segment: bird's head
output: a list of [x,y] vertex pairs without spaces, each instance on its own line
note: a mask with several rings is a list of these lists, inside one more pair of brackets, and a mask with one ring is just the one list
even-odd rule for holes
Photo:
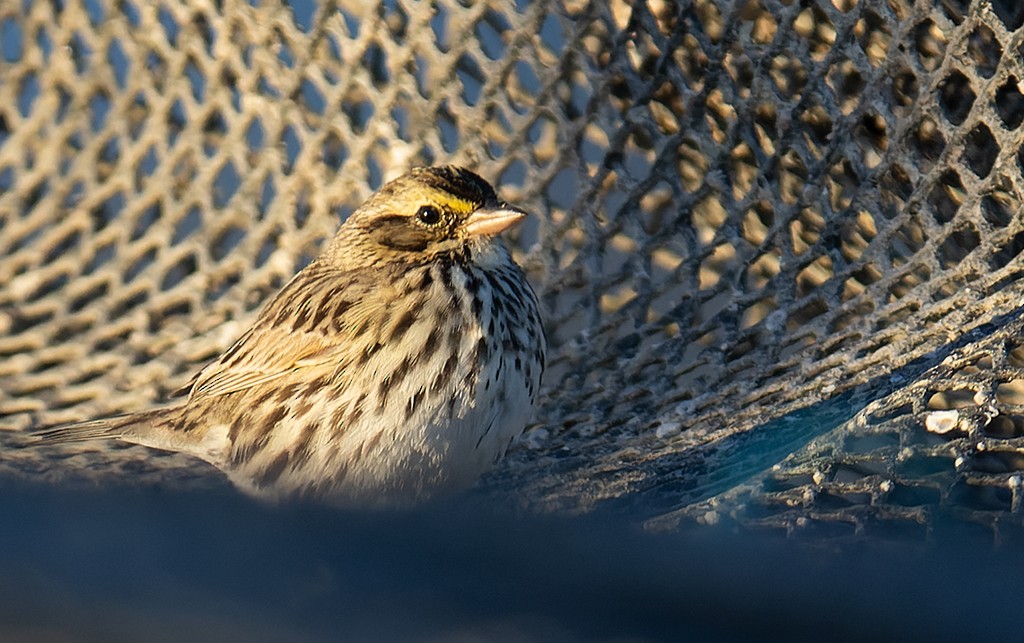
[[526,212],[498,200],[493,188],[477,174],[457,166],[416,168],[386,184],[349,217],[324,252],[323,259],[338,267],[347,269],[368,267],[382,263],[403,262],[417,263],[434,259],[441,255],[463,252],[468,248],[478,251],[500,246],[496,236],[525,217]]

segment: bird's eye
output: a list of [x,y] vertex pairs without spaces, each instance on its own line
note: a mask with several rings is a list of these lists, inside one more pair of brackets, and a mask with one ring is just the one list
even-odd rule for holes
[[417,220],[426,225],[435,225],[441,220],[441,213],[436,207],[427,205],[419,208],[416,214]]

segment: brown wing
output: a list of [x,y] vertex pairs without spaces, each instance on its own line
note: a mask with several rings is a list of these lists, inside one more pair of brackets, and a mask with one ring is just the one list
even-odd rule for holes
[[292,279],[264,308],[254,326],[217,360],[198,373],[191,386],[190,398],[222,395],[247,389],[293,375],[301,376],[301,371],[331,364],[340,374],[361,349],[353,339],[356,332],[365,332],[373,316],[380,313],[373,302],[381,300],[376,296],[367,296],[373,284],[356,273],[332,271],[312,264]]
[[224,395],[267,383],[295,373],[299,370],[328,363],[344,361],[345,347],[323,343],[322,338],[307,333],[300,335],[270,331],[248,333],[239,341],[244,342],[237,353],[242,359],[238,362],[219,360],[204,368],[191,388],[191,397]]

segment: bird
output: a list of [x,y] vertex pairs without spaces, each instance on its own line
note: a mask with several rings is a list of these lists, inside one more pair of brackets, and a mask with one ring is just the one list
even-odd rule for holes
[[224,353],[200,370],[182,390],[180,403],[132,413],[35,430],[35,445],[113,439],[196,456],[222,470],[236,487],[257,497],[274,500],[308,499],[346,506],[397,507],[414,505],[466,489],[501,458],[531,418],[540,388],[547,349],[538,298],[499,235],[526,218],[526,211],[498,200],[493,186],[471,170],[452,165],[415,168],[382,186],[345,220],[320,253],[262,307],[253,325]]

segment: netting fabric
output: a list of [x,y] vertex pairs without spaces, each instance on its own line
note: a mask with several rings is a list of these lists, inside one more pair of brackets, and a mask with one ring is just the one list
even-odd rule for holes
[[[927,536],[945,514],[996,533],[1021,522],[1024,463],[1024,342],[1020,334],[1024,91],[1024,8],[1011,1],[789,0],[602,2],[239,2],[78,2],[0,5],[0,423],[8,446],[29,426],[145,408],[159,401],[240,336],[262,301],[311,258],[343,217],[386,180],[414,165],[453,162],[472,167],[497,185],[500,195],[535,214],[513,243],[542,301],[552,357],[535,426],[483,487],[558,512],[625,505],[659,526],[730,519],[764,528],[862,534],[896,531]],[[0,473],[38,478],[154,479],[169,485],[204,484],[216,474],[193,460],[136,447],[90,445],[50,452],[3,447]]]

